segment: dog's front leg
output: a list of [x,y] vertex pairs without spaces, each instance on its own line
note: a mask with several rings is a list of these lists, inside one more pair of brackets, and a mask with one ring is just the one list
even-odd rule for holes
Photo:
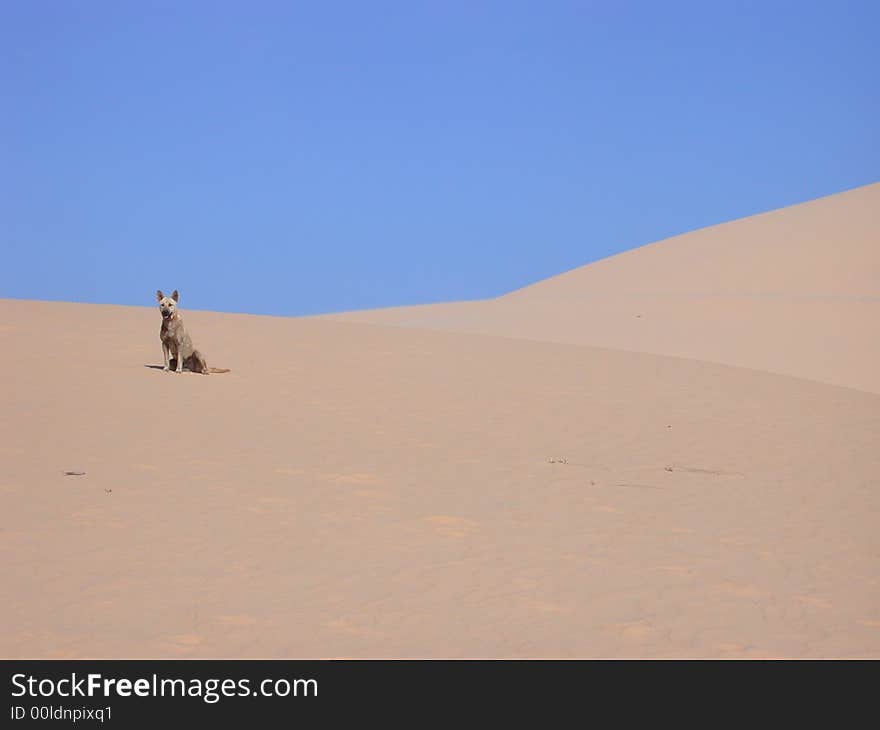
[[170,351],[166,344],[163,341],[162,346],[163,351],[164,365],[163,370],[167,372],[170,368]]
[[183,373],[183,364],[184,358],[182,354],[181,350],[178,350],[176,357],[176,373]]

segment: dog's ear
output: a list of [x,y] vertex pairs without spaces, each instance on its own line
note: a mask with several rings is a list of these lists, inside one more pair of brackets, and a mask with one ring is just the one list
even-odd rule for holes
[[180,301],[179,300],[179,295],[177,290],[175,289],[170,297],[176,302]]
[[157,290],[156,297],[157,295],[157,301],[161,301],[164,297],[164,295],[162,291],[161,290]]

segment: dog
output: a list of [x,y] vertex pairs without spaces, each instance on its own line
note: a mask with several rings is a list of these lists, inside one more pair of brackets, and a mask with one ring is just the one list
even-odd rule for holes
[[164,361],[164,371],[170,371],[172,358],[175,362],[175,372],[181,373],[185,367],[192,372],[203,374],[229,372],[229,369],[208,367],[204,357],[199,351],[195,349],[189,334],[186,330],[180,313],[177,307],[179,299],[178,291],[174,290],[170,297],[166,297],[160,289],[156,294],[159,308],[162,318],[160,332]]

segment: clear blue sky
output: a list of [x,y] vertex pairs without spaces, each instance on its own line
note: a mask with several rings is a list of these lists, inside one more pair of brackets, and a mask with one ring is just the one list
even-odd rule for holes
[[302,314],[412,303],[491,297],[616,252],[686,231],[880,180],[880,3],[875,1],[637,2],[616,1],[203,2],[3,0],[0,4],[0,297],[153,305],[155,289],[181,289],[182,307],[275,314]]

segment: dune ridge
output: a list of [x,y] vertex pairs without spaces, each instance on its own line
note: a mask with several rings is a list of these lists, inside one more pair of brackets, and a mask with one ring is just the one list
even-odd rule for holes
[[542,341],[563,342],[691,358],[780,373],[880,393],[880,223],[880,182],[831,196],[666,239],[589,264],[491,300],[414,306],[325,315],[329,319],[497,335]]

